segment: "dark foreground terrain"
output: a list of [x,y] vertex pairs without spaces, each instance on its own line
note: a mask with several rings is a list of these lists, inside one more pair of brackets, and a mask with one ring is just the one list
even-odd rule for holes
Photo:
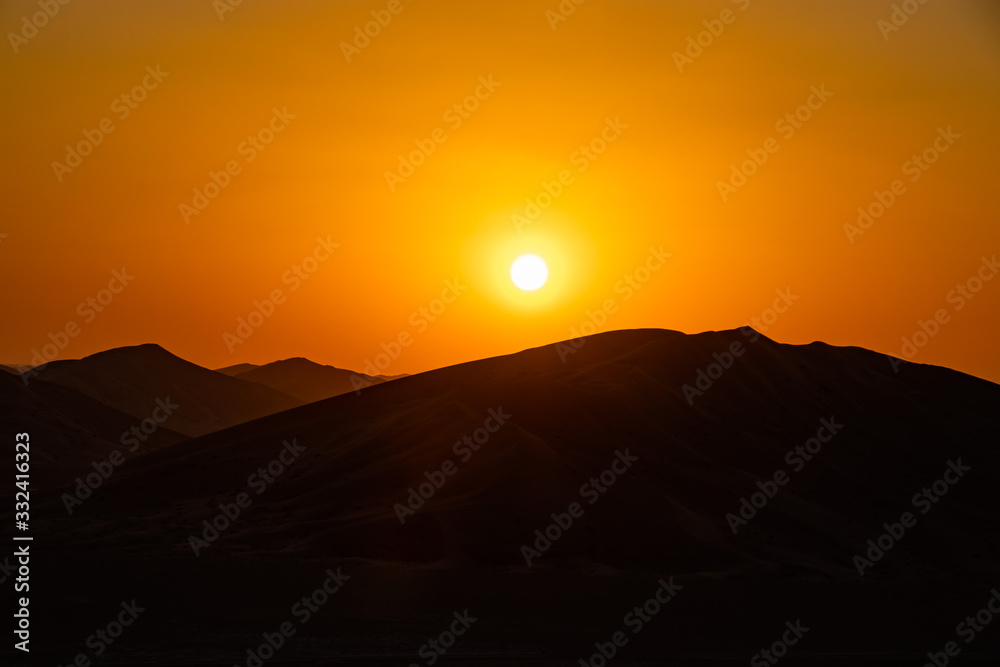
[[[953,641],[960,664],[998,664],[1000,630],[987,606],[999,584],[1000,386],[946,369],[898,362],[864,349],[779,345],[749,330],[686,335],[664,330],[619,331],[402,378],[188,439],[165,429],[156,446],[131,455],[81,503],[65,500],[130,420],[115,411],[111,437],[84,420],[83,400],[6,377],[3,419],[5,433],[32,432],[33,453],[31,602],[33,664],[70,665],[81,653],[94,664],[241,665],[557,665],[600,664],[632,665],[771,664],[922,665]],[[67,449],[78,439],[87,455],[45,457],[47,439]],[[114,639],[115,620],[130,621]]]

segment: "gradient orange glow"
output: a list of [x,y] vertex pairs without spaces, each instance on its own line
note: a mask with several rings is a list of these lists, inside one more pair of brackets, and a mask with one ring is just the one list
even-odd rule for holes
[[[115,346],[153,342],[208,368],[298,356],[358,370],[404,333],[413,339],[382,373],[410,373],[571,338],[587,321],[603,321],[598,330],[657,326],[689,332],[734,328],[766,313],[784,289],[799,297],[763,333],[780,342],[856,345],[899,356],[902,343],[943,308],[949,318],[913,358],[1000,381],[1000,279],[988,283],[959,309],[949,294],[1000,250],[996,194],[1000,145],[1000,12],[987,0],[928,2],[885,40],[877,24],[892,13],[891,1],[672,2],[591,0],[551,27],[558,0],[483,2],[405,0],[365,48],[341,47],[391,3],[381,1],[242,2],[220,18],[212,0],[148,1],[69,2],[15,52],[8,38],[0,63],[4,94],[0,268],[6,299],[0,362],[25,364],[70,322],[80,327],[58,356],[72,359]],[[512,258],[529,251],[545,257],[551,274],[545,289],[526,294],[509,281]],[[906,186],[882,216],[853,240],[845,229],[896,180]],[[680,72],[676,55],[725,10],[735,18]],[[71,172],[52,168],[105,119],[114,127]],[[97,297],[121,268],[135,277],[88,321],[78,305]],[[277,290],[283,298],[242,343],[224,338]],[[13,0],[0,5],[0,27],[16,33],[38,4]],[[724,200],[717,184],[762,150],[768,159]],[[934,144],[941,128],[959,135],[925,172],[905,165]],[[831,93],[790,135],[781,121],[823,87]],[[196,189],[213,191],[219,192],[195,215]],[[120,98],[145,82],[147,88],[133,108]]]

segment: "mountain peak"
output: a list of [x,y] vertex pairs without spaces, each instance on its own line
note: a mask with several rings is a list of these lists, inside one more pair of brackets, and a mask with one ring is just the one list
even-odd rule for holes
[[121,357],[150,358],[158,358],[171,357],[177,359],[182,359],[160,345],[155,343],[144,343],[136,345],[123,346],[94,353],[83,357],[83,359],[91,359]]
[[38,377],[43,380],[70,387],[141,420],[147,417],[160,401],[171,401],[180,407],[170,415],[169,427],[188,435],[199,435],[293,407],[301,403],[290,395],[265,386],[220,374],[180,358],[159,345],[148,343],[111,349],[79,359],[54,361],[39,370]]

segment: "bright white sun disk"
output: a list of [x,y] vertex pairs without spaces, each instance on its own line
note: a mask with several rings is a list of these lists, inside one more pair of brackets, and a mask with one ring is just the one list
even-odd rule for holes
[[525,254],[516,258],[511,267],[510,271],[511,279],[518,288],[525,291],[534,291],[540,288],[546,283],[548,276],[548,267],[542,258],[534,254]]

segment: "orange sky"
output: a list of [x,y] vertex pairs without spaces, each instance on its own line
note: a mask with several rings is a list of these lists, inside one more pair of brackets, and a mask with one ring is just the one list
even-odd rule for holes
[[[894,3],[856,0],[675,2],[590,0],[557,22],[558,0],[483,2],[444,0],[270,2],[247,0],[219,16],[226,0],[96,1],[64,4],[36,30],[22,23],[41,10],[36,1],[1,4],[3,113],[0,266],[7,316],[0,334],[0,362],[26,363],[52,339],[66,343],[58,358],[76,358],[111,347],[152,341],[209,368],[299,356],[359,371],[401,335],[408,343],[380,373],[409,373],[567,339],[591,316],[605,329],[660,327],[690,332],[737,327],[764,313],[785,289],[798,298],[763,331],[781,343],[823,341],[901,355],[903,340],[937,314],[943,322],[912,358],[1000,381],[1000,280],[985,282],[970,300],[952,293],[1000,250],[996,196],[1000,142],[1000,12],[986,0],[928,2],[896,30],[886,30]],[[518,293],[505,271],[520,252],[536,252],[548,259],[553,277],[538,293]],[[277,289],[282,300],[241,343],[225,336]],[[894,203],[861,234],[844,229],[898,180]],[[764,162],[738,187],[719,189],[752,154]],[[388,22],[361,48],[342,47],[376,17]],[[203,202],[194,194],[213,180],[226,186]],[[924,170],[910,161],[927,149],[936,160]],[[412,174],[399,163],[421,145]],[[548,204],[528,220],[526,198]],[[84,141],[78,163],[66,150]],[[124,267],[127,285],[111,280]]]

